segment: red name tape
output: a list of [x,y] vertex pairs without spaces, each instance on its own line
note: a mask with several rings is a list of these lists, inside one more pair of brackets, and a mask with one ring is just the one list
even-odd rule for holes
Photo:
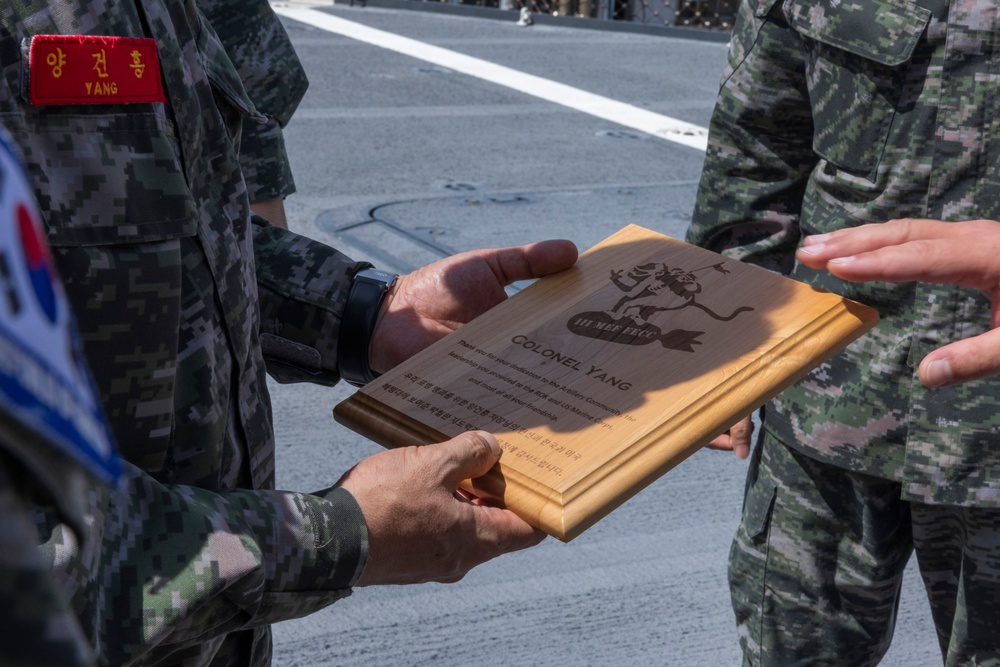
[[36,35],[31,42],[29,59],[31,103],[35,105],[148,103],[165,101],[155,40],[146,38],[68,35]]

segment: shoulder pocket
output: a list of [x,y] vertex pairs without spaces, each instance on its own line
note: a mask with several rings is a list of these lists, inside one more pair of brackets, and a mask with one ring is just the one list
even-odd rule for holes
[[930,20],[931,11],[902,0],[868,0],[864,3],[849,2],[822,4],[789,0],[784,7],[790,25],[806,40],[811,55],[807,77],[814,122],[813,147],[817,154],[838,167],[873,180],[899,103],[907,68]]

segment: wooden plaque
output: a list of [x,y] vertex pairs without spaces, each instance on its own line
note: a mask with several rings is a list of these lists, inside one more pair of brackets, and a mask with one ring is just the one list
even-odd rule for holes
[[462,484],[471,493],[496,499],[530,523],[567,542],[870,328],[879,320],[873,309],[736,260],[630,225],[581,255],[575,268],[544,278],[367,385],[334,408],[335,420],[388,448],[439,442],[471,429],[494,432],[503,449],[501,461],[485,476]]

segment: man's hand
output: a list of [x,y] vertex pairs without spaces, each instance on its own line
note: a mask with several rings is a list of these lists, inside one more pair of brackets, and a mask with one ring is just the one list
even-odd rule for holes
[[864,226],[804,238],[804,246],[797,251],[798,260],[811,268],[824,269],[845,280],[857,281],[881,280],[903,282],[916,280],[935,283],[947,283],[984,290],[992,300],[992,332],[947,345],[931,352],[922,361],[918,370],[921,381],[928,387],[941,387],[1000,373],[1000,279],[1000,223],[985,220],[951,223],[929,220],[905,219]]
[[499,460],[500,446],[492,435],[479,431],[465,433],[440,444],[389,450],[364,459],[341,478],[338,485],[351,492],[359,504],[368,526],[369,556],[365,569],[357,585],[406,584],[433,581],[448,583],[458,581],[472,568],[502,554],[535,545],[546,536],[509,511],[470,501],[456,491],[461,480],[482,476]]
[[505,286],[517,281],[536,278],[569,268],[575,263],[578,253],[572,241],[550,240],[513,248],[478,250],[459,254],[434,263],[399,278],[373,334],[371,349],[371,367],[377,372],[384,372],[506,299]]
[[722,450],[730,450],[734,452],[738,458],[745,459],[749,456],[751,443],[751,439],[754,429],[753,419],[749,416],[742,419],[725,433],[717,437],[705,446],[711,449]]

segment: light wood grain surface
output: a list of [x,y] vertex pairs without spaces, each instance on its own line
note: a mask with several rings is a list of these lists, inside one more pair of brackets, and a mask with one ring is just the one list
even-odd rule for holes
[[875,324],[878,318],[873,309],[631,224],[583,254],[575,268],[541,280],[367,386],[334,409],[336,420],[387,447],[437,442],[474,428],[494,432],[504,451],[500,463],[485,477],[465,483],[470,491],[499,500],[530,523],[567,542]]

